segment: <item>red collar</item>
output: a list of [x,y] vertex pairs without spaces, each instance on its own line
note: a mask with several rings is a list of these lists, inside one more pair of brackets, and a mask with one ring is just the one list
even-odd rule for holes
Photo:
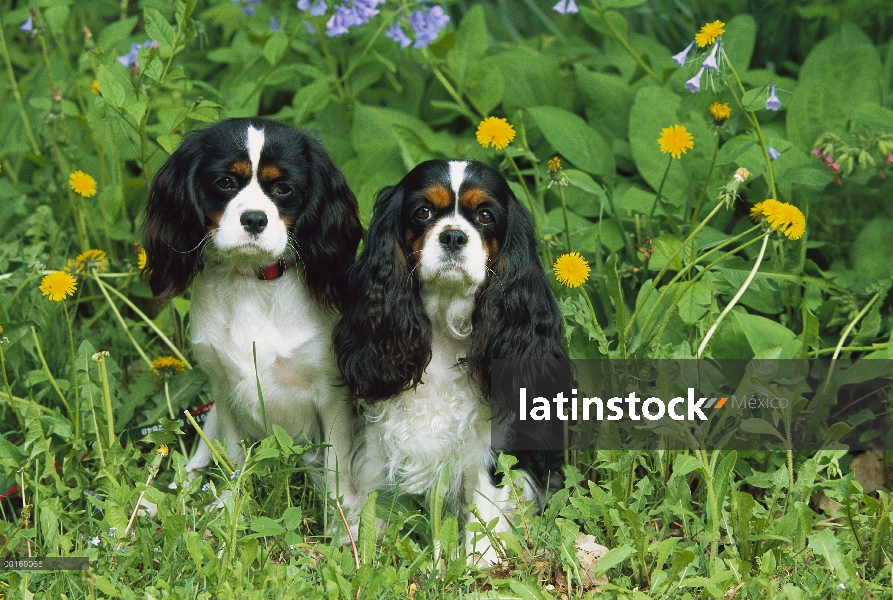
[[260,267],[252,272],[244,271],[240,269],[234,269],[234,273],[245,276],[255,277],[260,280],[267,281],[274,280],[282,277],[287,270],[296,266],[296,263],[281,260],[265,267]]

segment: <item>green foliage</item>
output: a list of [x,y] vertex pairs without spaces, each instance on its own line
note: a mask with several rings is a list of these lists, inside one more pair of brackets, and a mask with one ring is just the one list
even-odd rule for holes
[[[806,455],[771,452],[593,452],[570,455],[563,483],[539,513],[525,501],[513,458],[501,456],[497,468],[518,507],[512,531],[496,533],[492,523],[460,523],[448,505],[449,467],[423,504],[387,492],[371,498],[361,512],[359,539],[341,544],[342,519],[313,485],[303,455],[311,451],[272,423],[271,435],[246,448],[245,469],[236,474],[220,455],[207,478],[190,481],[184,471],[188,423],[175,417],[209,401],[206,377],[188,361],[189,296],[158,307],[140,278],[138,247],[143,208],[150,180],[188,133],[223,118],[260,115],[304,128],[323,141],[360,201],[366,223],[377,193],[424,159],[457,157],[482,160],[501,170],[536,222],[539,255],[546,270],[566,247],[581,253],[593,268],[587,281],[573,290],[554,283],[571,357],[711,358],[796,357],[891,358],[889,199],[893,190],[893,46],[885,29],[893,12],[885,2],[853,0],[766,3],[615,0],[582,4],[578,14],[558,15],[548,2],[447,3],[450,24],[427,48],[402,48],[384,33],[417,6],[385,1],[371,22],[337,38],[325,35],[329,17],[301,12],[291,1],[147,0],[136,2],[6,1],[1,5],[0,192],[0,495],[16,484],[23,492],[0,500],[0,554],[89,557],[91,572],[4,572],[0,577],[3,597],[218,598],[553,597],[601,590],[610,597],[881,597],[890,594],[891,505],[888,493],[865,489],[848,468],[854,457],[839,449]],[[687,90],[710,46],[680,68],[671,59],[706,21],[725,21],[719,70],[704,73],[698,94]],[[792,241],[749,219],[751,206],[770,197],[795,205],[807,216],[804,237]],[[476,125],[490,114],[509,119],[518,135],[504,151],[482,148],[475,139]],[[466,564],[461,538],[488,535],[505,560],[484,572]],[[76,294],[60,303],[44,298],[38,287],[46,273],[63,269],[77,274]],[[677,160],[662,152],[657,141],[670,125],[684,125],[694,145]],[[796,416],[810,427],[828,426],[831,408],[822,400]],[[608,548],[596,566],[584,566],[580,533]],[[68,183],[78,169],[96,179],[96,196],[80,196]],[[90,269],[75,257],[95,247],[108,254],[109,268]],[[733,117],[718,125],[707,111],[712,101],[729,102]],[[753,419],[743,427],[784,437],[783,424]],[[159,507],[156,519],[134,517],[141,496]],[[853,383],[878,375],[869,359],[850,372]],[[854,425],[842,422],[827,429],[830,444]],[[773,84],[782,103],[779,112],[765,109]],[[181,362],[182,368],[158,369],[160,356]],[[740,166],[752,172],[745,183],[733,178]],[[558,155],[564,168],[550,171],[547,162]],[[603,436],[618,435],[612,423],[603,423]],[[31,15],[34,32],[18,29]]]

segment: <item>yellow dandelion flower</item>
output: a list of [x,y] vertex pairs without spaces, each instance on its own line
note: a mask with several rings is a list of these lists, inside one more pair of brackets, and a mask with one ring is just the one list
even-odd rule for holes
[[548,169],[548,172],[553,173],[558,171],[562,169],[562,166],[559,157],[556,156],[548,161],[547,165]]
[[796,240],[801,238],[805,231],[805,216],[800,209],[786,202],[780,202],[774,199],[769,199],[754,205],[751,210],[751,218],[758,220],[764,218],[769,225],[783,234],[791,240]]
[[55,271],[44,276],[42,280],[39,288],[43,295],[49,297],[51,301],[59,302],[74,294],[77,288],[77,280],[69,274],[61,271]]
[[156,453],[161,456],[167,456],[169,453],[169,447],[165,444],[161,444],[155,451]]
[[694,145],[693,136],[688,132],[684,126],[676,124],[661,130],[661,134],[657,141],[660,147],[661,152],[666,153],[670,153],[673,158],[680,159],[682,154],[686,154],[688,149],[692,149]]
[[96,188],[97,182],[92,176],[79,170],[71,174],[69,181],[72,190],[83,197],[88,198],[94,196],[97,192]]
[[73,276],[77,275],[79,273],[78,268],[78,262],[74,259],[68,259],[62,269],[62,271],[69,274]]
[[147,254],[145,248],[141,248],[138,253],[137,258],[137,266],[140,271],[145,270],[147,265]]
[[731,117],[731,109],[728,103],[722,103],[715,101],[709,106],[708,110],[718,126]]
[[163,356],[154,360],[150,366],[150,371],[159,377],[163,377],[171,375],[175,375],[183,372],[185,368],[185,363],[182,361],[172,356]]
[[91,85],[91,90],[93,94],[99,94],[99,84],[98,80],[93,80],[92,84]]
[[75,260],[77,272],[80,273],[90,272],[94,269],[102,273],[108,269],[109,263],[107,255],[104,251],[97,249],[92,249],[79,254]]
[[495,148],[499,150],[503,149],[509,145],[515,137],[516,133],[514,129],[506,119],[490,116],[483,120],[479,125],[476,132],[476,140],[486,149],[491,143]]
[[553,270],[558,281],[563,285],[570,288],[575,288],[580,286],[588,280],[590,271],[590,267],[584,257],[577,252],[561,254],[553,265]]
[[711,23],[706,23],[695,36],[695,41],[700,49],[715,42],[716,38],[725,32],[725,23],[719,20],[717,20]]

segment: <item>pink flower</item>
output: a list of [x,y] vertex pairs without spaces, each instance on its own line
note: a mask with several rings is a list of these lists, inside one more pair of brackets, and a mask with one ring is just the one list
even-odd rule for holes
[[821,149],[819,148],[814,148],[811,152],[814,156],[821,157],[823,156],[823,153]]
[[886,154],[886,164],[888,164],[893,163],[893,152]]
[[825,163],[830,164],[834,162],[834,160],[831,154],[826,154],[823,159]]
[[841,177],[839,176],[833,180],[833,184],[834,183],[838,185],[841,186],[843,185],[843,181]]
[[832,172],[836,174],[839,173],[840,169],[840,164],[836,162],[832,162],[834,163],[828,164],[829,168]]

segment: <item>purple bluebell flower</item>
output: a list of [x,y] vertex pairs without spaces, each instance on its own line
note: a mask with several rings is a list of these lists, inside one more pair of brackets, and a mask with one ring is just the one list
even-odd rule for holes
[[131,51],[127,54],[117,57],[118,62],[122,64],[125,68],[132,68],[138,66],[138,53],[141,47],[141,44],[134,43],[131,47]]
[[768,110],[777,111],[781,107],[781,103],[779,99],[776,94],[776,86],[771,84],[769,97],[767,99],[765,107]]
[[402,50],[413,44],[412,40],[407,36],[398,20],[394,22],[392,26],[386,31],[385,35],[399,44]]
[[672,56],[672,60],[677,63],[676,64],[680,66],[684,66],[686,59],[687,55],[694,46],[694,42],[691,42],[684,50]]
[[327,11],[327,5],[325,0],[319,0],[315,3],[311,5],[311,0],[299,0],[296,7],[305,12],[309,11],[312,16],[323,16]]
[[334,37],[347,34],[350,27],[361,24],[359,17],[354,8],[349,8],[342,5],[337,8],[336,13],[330,18],[326,24],[327,33],[330,37]]
[[779,158],[781,156],[781,152],[770,146],[767,146],[767,148],[768,154],[771,160],[775,160]]
[[253,15],[255,11],[254,6],[259,5],[262,0],[232,0],[233,4],[241,6],[245,15],[249,17]]
[[27,32],[33,32],[33,17],[29,16],[27,20],[18,28],[21,30]]
[[578,13],[579,10],[574,0],[559,0],[559,2],[553,6],[553,10],[561,14],[569,14]]
[[270,23],[270,27],[271,31],[279,31],[280,29],[280,25],[276,17],[275,16],[271,16]]
[[438,37],[440,32],[450,20],[441,7],[437,5],[427,10],[423,9],[415,12],[410,16],[410,24],[416,36],[416,40],[413,46],[415,48],[425,48]]
[[97,546],[99,545],[101,540],[100,539],[98,536],[93,536],[90,541],[93,544],[91,545]]
[[719,42],[717,41],[713,46],[712,50],[708,57],[704,60],[702,64],[705,68],[713,70],[717,69],[716,55],[719,47]]
[[694,93],[698,92],[700,89],[700,85],[701,77],[706,67],[702,66],[699,70],[696,75],[686,82],[685,88]]

